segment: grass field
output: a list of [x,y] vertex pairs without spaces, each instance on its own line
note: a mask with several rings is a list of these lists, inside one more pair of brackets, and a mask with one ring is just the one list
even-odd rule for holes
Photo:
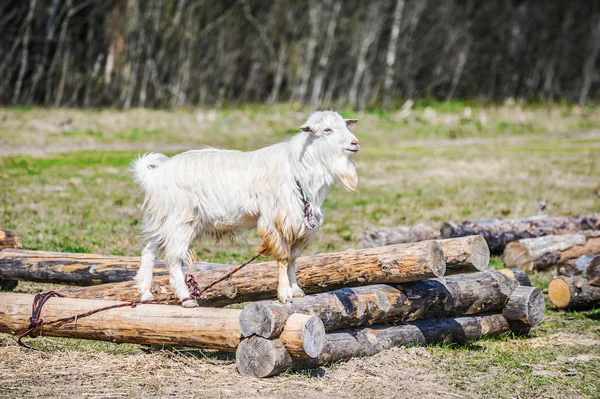
[[[518,217],[536,214],[539,202],[546,202],[549,215],[576,215],[600,211],[600,109],[565,106],[481,106],[471,103],[454,102],[446,104],[418,103],[408,112],[373,111],[360,115],[344,109],[343,116],[361,119],[352,130],[361,141],[361,150],[355,159],[359,177],[359,193],[348,193],[335,186],[324,203],[326,219],[318,238],[304,254],[355,248],[363,228],[423,222],[438,227],[444,222],[489,217]],[[530,398],[600,397],[600,311],[573,313],[558,311],[549,306],[543,324],[528,338],[506,336],[495,339],[483,339],[466,346],[435,346],[424,348],[397,348],[374,356],[311,371],[289,373],[266,381],[246,380],[236,375],[233,359],[193,350],[145,348],[138,346],[43,338],[33,341],[49,355],[50,363],[42,359],[39,352],[26,352],[17,347],[13,337],[0,334],[0,396],[15,397],[28,396],[159,397],[168,395],[206,397],[374,397],[379,396],[426,397]],[[273,107],[251,106],[223,110],[131,111],[97,111],[0,108],[0,226],[14,230],[22,236],[25,249],[131,255],[139,255],[142,245],[139,233],[141,198],[127,170],[133,157],[150,149],[170,154],[206,145],[250,150],[294,135],[308,114],[285,104]],[[246,242],[198,242],[195,246],[199,259],[234,264],[250,256],[258,240],[255,233],[248,233]],[[48,288],[44,285],[22,283],[17,290],[32,292]],[[543,289],[550,279],[550,272],[531,277]],[[493,259],[493,267],[502,267],[501,259]]]

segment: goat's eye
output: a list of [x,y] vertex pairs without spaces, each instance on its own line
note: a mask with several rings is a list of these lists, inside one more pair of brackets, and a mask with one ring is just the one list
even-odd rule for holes
[[323,130],[325,131],[324,132],[328,134],[332,132],[332,129],[328,128],[327,128]]

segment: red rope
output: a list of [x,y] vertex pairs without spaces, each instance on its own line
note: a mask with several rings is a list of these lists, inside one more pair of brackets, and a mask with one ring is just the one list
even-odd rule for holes
[[[32,315],[30,318],[30,324],[27,330],[20,334],[17,341],[19,345],[26,348],[33,349],[22,341],[23,338],[30,335],[38,326],[56,324],[75,320],[108,310],[125,307],[135,307],[138,305],[175,301],[179,300],[176,296],[164,297],[146,300],[133,301],[120,303],[96,309],[83,313],[48,321],[41,320],[41,313],[43,305],[52,297],[64,297],[56,291],[50,291],[45,293],[38,293],[34,298],[32,306]],[[183,301],[192,300],[196,301],[204,293],[217,284],[229,278],[243,268],[258,258],[261,254],[256,254],[249,260],[238,266],[220,278],[212,282],[200,290],[198,284],[193,275],[187,275],[186,284],[191,291],[190,296]]]

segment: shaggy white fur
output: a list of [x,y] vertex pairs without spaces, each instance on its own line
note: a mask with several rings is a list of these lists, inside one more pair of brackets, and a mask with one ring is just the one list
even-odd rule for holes
[[[321,206],[334,179],[338,178],[347,190],[356,191],[357,175],[351,158],[359,149],[358,139],[346,128],[355,124],[357,120],[345,120],[334,111],[314,112],[300,128],[301,132],[290,139],[255,151],[245,152],[209,148],[189,151],[169,158],[163,154],[149,153],[135,160],[132,165],[132,174],[145,193],[143,231],[148,243],[142,252],[141,265],[135,279],[143,300],[153,298],[150,290],[153,268],[158,256],[163,253],[170,275],[170,283],[181,301],[189,297],[182,270],[183,263],[188,262],[191,243],[196,236],[228,236],[257,227],[262,240],[258,250],[261,254],[274,257],[279,265],[278,298],[283,304],[305,294],[296,283],[295,261],[314,236],[322,223],[324,215]],[[312,209],[318,226],[310,230],[304,222],[304,206],[299,185]],[[196,306],[194,301],[184,301],[183,306]]]

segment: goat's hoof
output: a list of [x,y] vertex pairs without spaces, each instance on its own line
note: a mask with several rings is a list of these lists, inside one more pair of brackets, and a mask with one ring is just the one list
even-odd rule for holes
[[298,286],[296,285],[297,286],[292,286],[292,296],[295,298],[300,298],[305,296],[305,294],[303,290]]
[[187,308],[192,308],[197,307],[199,306],[197,302],[194,300],[188,299],[190,300],[184,300],[181,304],[182,307]]
[[292,290],[290,287],[289,289],[283,290],[279,290],[278,293],[278,297],[279,301],[283,304],[290,303],[292,302],[293,295]]
[[154,298],[154,297],[150,291],[143,293],[141,296],[141,301],[153,300]]

